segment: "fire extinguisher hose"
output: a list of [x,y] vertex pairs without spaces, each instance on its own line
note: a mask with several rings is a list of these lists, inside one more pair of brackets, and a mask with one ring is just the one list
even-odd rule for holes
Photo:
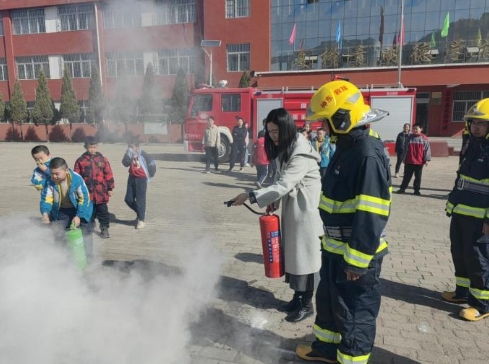
[[[263,216],[268,214],[267,213],[261,212],[259,212],[255,210],[245,203],[242,204],[250,211],[255,214]],[[235,201],[233,200],[229,200],[231,201],[225,201],[224,204],[228,206],[226,207],[230,207]]]

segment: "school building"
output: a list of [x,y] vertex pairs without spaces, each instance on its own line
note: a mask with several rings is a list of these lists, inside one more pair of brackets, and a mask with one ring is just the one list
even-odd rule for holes
[[39,72],[42,68],[47,75],[49,88],[55,103],[59,103],[63,68],[70,68],[76,94],[82,108],[86,107],[90,77],[90,67],[94,62],[100,70],[102,86],[109,100],[114,97],[118,79],[122,73],[131,77],[131,86],[126,91],[134,100],[140,96],[145,67],[150,62],[154,67],[156,80],[164,99],[170,99],[178,69],[183,66],[190,89],[200,84],[213,84],[226,79],[229,87],[237,86],[244,70],[252,71],[252,85],[261,88],[306,88],[317,87],[337,76],[345,77],[357,85],[394,85],[417,89],[417,121],[423,123],[429,136],[452,136],[460,134],[463,127],[462,117],[466,109],[482,97],[489,97],[489,85],[485,75],[489,74],[489,0],[423,1],[395,0],[110,0],[1,0],[0,5],[0,83],[0,90],[5,101],[9,100],[16,79],[20,80],[29,107],[33,106]]

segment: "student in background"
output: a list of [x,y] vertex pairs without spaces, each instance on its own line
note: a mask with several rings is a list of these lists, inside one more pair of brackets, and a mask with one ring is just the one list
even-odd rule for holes
[[421,185],[422,171],[424,166],[427,166],[431,158],[431,151],[428,139],[422,132],[423,129],[421,124],[418,123],[413,126],[413,133],[408,136],[408,145],[404,161],[405,165],[405,169],[403,179],[400,188],[397,192],[399,194],[404,194],[410,182],[413,175],[415,177],[413,185],[415,195],[421,195],[420,191]]
[[113,193],[114,185],[114,179],[110,163],[107,158],[102,155],[98,150],[98,142],[92,137],[87,137],[84,144],[85,151],[76,161],[74,167],[74,171],[81,175],[90,193],[90,197],[94,205],[94,209],[91,221],[95,226],[95,219],[98,218],[101,231],[101,237],[105,239],[110,237],[109,231],[110,219],[108,204],[109,200]]
[[39,192],[43,189],[50,174],[49,168],[51,160],[52,159],[48,148],[44,145],[38,145],[31,149],[31,154],[36,163],[37,167],[34,169],[33,174],[31,178],[31,182]]
[[136,214],[137,219],[135,229],[142,229],[145,227],[146,209],[146,201],[147,185],[156,172],[156,165],[154,159],[140,148],[139,137],[132,137],[128,144],[128,146],[123,158],[122,163],[125,167],[129,167],[128,172],[129,172],[125,200],[126,203]]
[[258,188],[262,188],[264,182],[268,176],[268,170],[269,160],[266,153],[265,146],[265,132],[266,131],[262,130],[258,133],[258,137],[253,146],[252,159],[252,165],[256,166],[257,177],[256,184]]
[[315,149],[321,156],[321,160],[319,164],[321,177],[324,177],[331,158],[335,151],[335,145],[331,143],[329,132],[329,128],[326,123],[323,128],[318,128],[316,136],[311,143]]

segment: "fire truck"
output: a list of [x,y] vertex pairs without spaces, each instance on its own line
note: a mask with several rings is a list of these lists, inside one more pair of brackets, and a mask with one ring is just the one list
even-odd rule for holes
[[[207,125],[207,117],[213,116],[220,133],[221,144],[218,149],[219,160],[223,162],[228,161],[231,149],[232,140],[232,130],[236,123],[237,117],[241,117],[244,121],[249,123],[250,135],[254,139],[263,126],[263,121],[272,109],[283,107],[289,111],[299,128],[304,126],[307,106],[316,89],[312,88],[306,89],[295,89],[285,88],[278,90],[268,90],[256,88],[208,88],[196,89],[191,93],[189,106],[184,124],[184,149],[189,152],[201,152],[203,148],[203,132]],[[391,153],[397,135],[402,129],[404,123],[415,123],[416,89],[410,88],[367,85],[369,86],[360,88],[365,100],[373,108],[383,109],[389,111],[389,116],[376,123],[373,128],[379,134]],[[321,124],[317,123],[312,125],[313,130],[319,128]]]

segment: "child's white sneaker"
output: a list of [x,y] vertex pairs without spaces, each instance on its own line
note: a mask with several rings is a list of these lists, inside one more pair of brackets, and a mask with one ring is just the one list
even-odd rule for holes
[[141,220],[138,220],[136,227],[136,229],[143,229],[145,226],[145,222]]

